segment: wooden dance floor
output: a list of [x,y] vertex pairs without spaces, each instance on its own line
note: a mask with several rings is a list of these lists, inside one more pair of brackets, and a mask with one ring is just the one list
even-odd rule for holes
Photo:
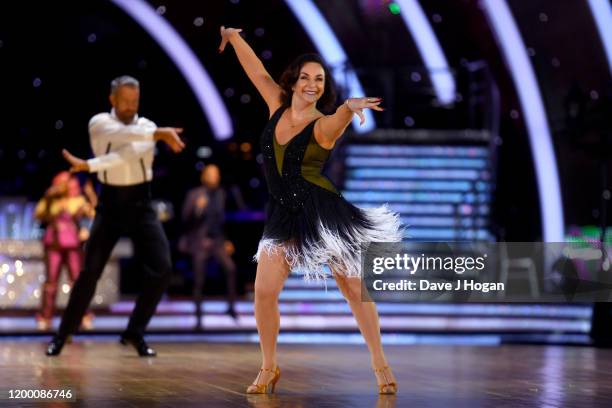
[[433,345],[387,346],[387,352],[399,381],[400,389],[398,396],[378,397],[374,377],[370,369],[365,345],[279,345],[281,376],[275,396],[247,396],[242,392],[255,375],[259,364],[258,346],[254,344],[231,344],[170,342],[154,343],[160,356],[153,359],[138,358],[133,351],[110,340],[81,338],[66,348],[60,358],[49,358],[43,355],[44,341],[0,340],[0,389],[43,389],[72,388],[77,400],[71,403],[11,402],[7,400],[0,401],[0,406],[169,407],[429,407],[513,407],[612,407],[612,351],[583,347],[541,346],[536,345],[480,346]]

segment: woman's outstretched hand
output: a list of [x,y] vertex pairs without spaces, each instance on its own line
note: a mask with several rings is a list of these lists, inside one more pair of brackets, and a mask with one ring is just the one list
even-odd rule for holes
[[382,102],[382,98],[376,97],[362,97],[360,98],[350,98],[345,101],[345,104],[348,109],[358,115],[360,119],[360,125],[364,125],[362,124],[365,123],[365,117],[363,113],[363,109],[371,109],[379,111],[384,111],[384,109],[379,106]]
[[225,26],[221,26],[220,29],[221,39],[221,43],[219,47],[219,52],[223,52],[225,48],[231,37],[232,36],[242,31],[242,29],[230,28],[231,27],[226,28]]

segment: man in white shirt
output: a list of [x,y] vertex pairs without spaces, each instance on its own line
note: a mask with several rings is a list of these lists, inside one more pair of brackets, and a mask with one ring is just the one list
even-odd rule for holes
[[90,142],[95,158],[83,161],[64,150],[63,155],[71,165],[71,172],[85,171],[97,173],[102,189],[95,219],[85,249],[84,267],[74,285],[58,331],[48,346],[46,354],[51,356],[59,355],[68,337],[78,330],[81,320],[94,294],[96,285],[113,248],[122,234],[127,234],[133,242],[136,254],[142,264],[146,277],[141,294],[138,298],[126,330],[121,336],[121,344],[132,344],[140,356],[151,357],[157,354],[144,340],[144,332],[167,286],[172,267],[168,241],[151,203],[150,183],[153,177],[152,167],[156,142],[162,140],[177,154],[184,149],[184,144],[178,135],[183,129],[171,128],[159,128],[151,121],[137,115],[140,95],[139,83],[134,77],[122,76],[112,81],[110,99],[112,112],[96,114],[89,122]]

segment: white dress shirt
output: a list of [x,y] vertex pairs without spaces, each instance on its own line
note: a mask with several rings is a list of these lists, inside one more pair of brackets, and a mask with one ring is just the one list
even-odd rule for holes
[[133,122],[126,125],[117,118],[113,109],[110,113],[101,113],[94,116],[89,123],[90,144],[95,157],[87,161],[91,172],[97,172],[99,180],[105,184],[117,186],[130,186],[153,180],[152,168],[155,149],[154,133],[157,128],[155,123],[143,117],[135,116]]

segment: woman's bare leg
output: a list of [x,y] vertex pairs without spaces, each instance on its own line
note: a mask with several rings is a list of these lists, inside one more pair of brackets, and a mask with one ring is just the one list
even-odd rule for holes
[[[367,345],[370,352],[372,368],[380,369],[388,365],[382,345],[381,338],[378,312],[375,303],[371,301],[362,301],[362,280],[359,278],[348,278],[343,275],[334,272],[334,276],[341,292],[347,301],[355,318],[361,333]],[[380,384],[396,381],[390,369],[383,372],[376,372],[377,381]]]
[[[278,305],[278,298],[290,269],[285,259],[284,251],[280,248],[269,255],[266,251],[262,251],[257,268],[255,284],[255,300],[254,305],[256,322],[260,340],[260,344],[262,355],[262,368],[269,369],[274,369],[277,365],[276,350],[277,340],[280,324],[280,315]],[[268,371],[263,371],[256,381],[260,384],[267,383],[274,373]]]

